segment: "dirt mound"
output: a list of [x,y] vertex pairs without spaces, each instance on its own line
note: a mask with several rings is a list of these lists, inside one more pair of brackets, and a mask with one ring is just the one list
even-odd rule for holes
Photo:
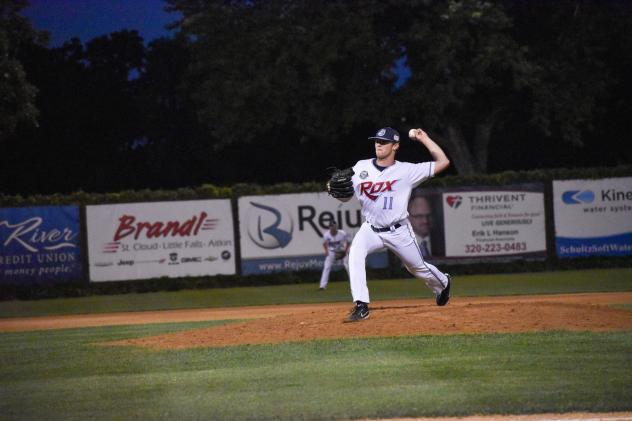
[[[558,413],[523,415],[501,415],[454,417],[411,418],[391,419],[387,420],[381,419],[380,421],[632,421],[632,412],[595,413],[584,413],[575,412],[562,414]],[[364,421],[377,421],[379,420],[361,420]]]
[[[111,345],[132,345],[159,349],[226,346],[245,344],[257,344],[324,339],[413,335],[425,334],[490,333],[561,330],[572,331],[597,331],[632,330],[632,311],[610,306],[614,304],[632,303],[632,293],[608,293],[540,296],[477,298],[454,298],[447,307],[437,307],[432,300],[383,301],[371,303],[370,320],[353,323],[342,323],[350,305],[341,303],[300,306],[282,306],[269,314],[261,313],[261,308],[257,308],[259,318],[239,323],[156,336],[107,343]],[[243,315],[247,317],[248,309],[244,308]]]

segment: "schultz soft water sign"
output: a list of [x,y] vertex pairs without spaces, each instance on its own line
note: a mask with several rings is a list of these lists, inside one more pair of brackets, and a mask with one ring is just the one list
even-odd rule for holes
[[591,180],[566,180],[553,182],[556,247],[558,256],[562,258],[567,258],[593,256],[622,256],[632,254],[632,177]]

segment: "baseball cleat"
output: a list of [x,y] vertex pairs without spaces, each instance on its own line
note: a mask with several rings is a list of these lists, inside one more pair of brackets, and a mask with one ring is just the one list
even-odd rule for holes
[[355,306],[345,320],[345,322],[353,322],[368,319],[369,313],[368,304],[360,301],[357,301]]
[[446,273],[445,274],[447,277],[448,281],[447,285],[436,297],[436,304],[439,306],[443,306],[447,304],[450,298],[451,276],[450,274]]

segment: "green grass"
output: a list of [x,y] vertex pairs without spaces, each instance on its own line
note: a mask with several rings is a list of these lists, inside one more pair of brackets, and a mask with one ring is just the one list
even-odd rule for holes
[[[216,307],[345,301],[351,301],[348,282],[333,282],[325,292],[317,291],[317,284],[300,284],[258,287],[247,287],[133,294],[25,301],[12,301],[0,302],[0,317],[15,317],[69,314]],[[454,297],[501,295],[545,294],[608,291],[632,291],[632,268],[589,270],[465,276],[455,277],[452,292]],[[396,280],[368,280],[372,300],[379,300],[424,297],[431,297],[431,293],[421,281],[411,278]]]
[[632,409],[632,332],[614,333],[576,333],[560,332],[529,334],[430,336],[322,341],[269,345],[163,351],[159,352],[130,347],[106,347],[93,345],[98,342],[149,335],[211,325],[202,323],[131,326],[0,334],[0,419],[328,419],[372,417],[407,417],[501,413],[522,413],[584,411],[615,411]]
[[[225,321],[90,328],[0,334],[0,419],[184,419],[333,419],[438,416],[458,416],[478,414],[632,410],[632,332],[598,333],[549,332],[545,333],[429,336],[320,341],[266,345],[160,351],[131,347],[100,346],[96,343],[229,323]],[[34,315],[274,304],[350,300],[347,283],[336,282],[324,293],[316,291],[317,285],[287,285],[271,287],[202,290],[0,303],[1,317]],[[541,294],[603,291],[632,291],[632,269],[617,269],[455,277],[454,296]],[[409,280],[369,281],[373,300],[431,296],[421,281]]]

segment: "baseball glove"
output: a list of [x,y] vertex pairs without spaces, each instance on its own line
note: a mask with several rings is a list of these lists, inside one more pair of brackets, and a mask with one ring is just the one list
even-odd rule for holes
[[336,251],[335,254],[335,260],[339,260],[344,258],[346,254],[346,252],[341,250],[342,251]]
[[327,184],[327,192],[333,197],[339,199],[350,199],[354,194],[354,190],[352,180],[351,180],[354,173],[353,169],[351,167],[346,169],[339,169],[335,168]]

